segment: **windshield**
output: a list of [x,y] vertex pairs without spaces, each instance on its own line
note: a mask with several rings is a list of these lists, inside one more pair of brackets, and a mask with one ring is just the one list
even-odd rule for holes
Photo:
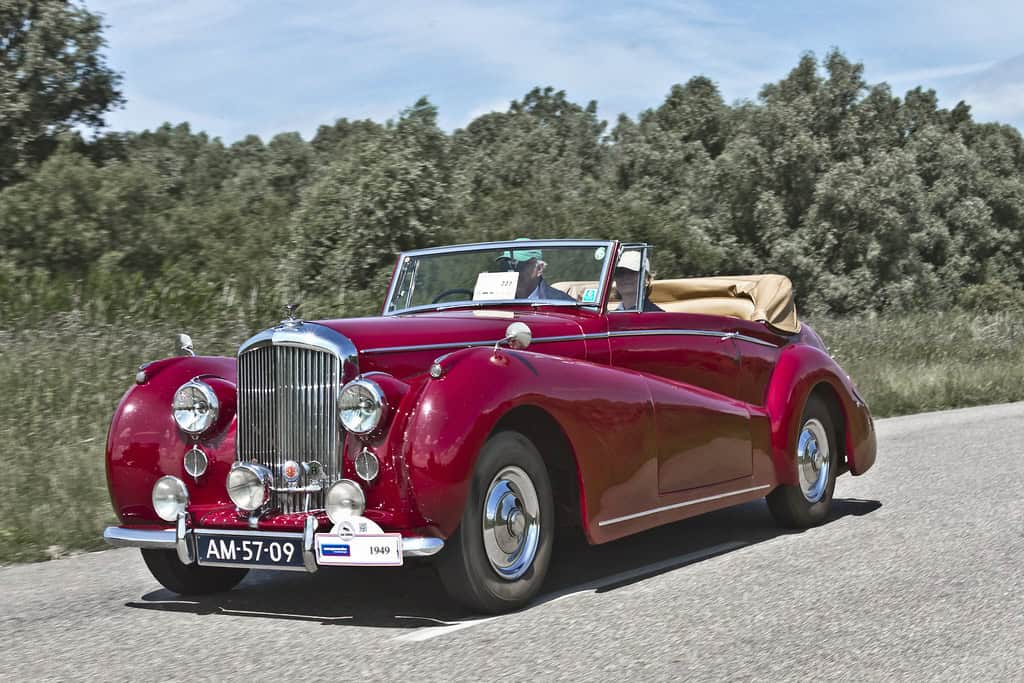
[[505,302],[541,303],[553,305],[598,307],[602,283],[602,276],[613,243],[592,241],[584,242],[519,240],[511,242],[453,247],[403,254],[393,282],[386,309],[390,313],[411,309]]

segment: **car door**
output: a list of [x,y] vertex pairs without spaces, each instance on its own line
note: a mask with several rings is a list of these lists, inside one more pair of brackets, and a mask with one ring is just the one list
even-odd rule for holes
[[649,376],[657,432],[659,471],[659,492],[665,493],[707,486],[750,476],[752,471],[749,417],[745,404],[738,398],[740,358],[734,335],[725,327],[730,319],[685,313],[620,311],[608,313],[611,365],[644,373]]

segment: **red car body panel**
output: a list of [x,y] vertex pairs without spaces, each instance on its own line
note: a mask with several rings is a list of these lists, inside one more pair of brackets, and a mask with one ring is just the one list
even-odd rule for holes
[[[378,431],[362,439],[347,434],[343,449],[343,475],[355,479],[353,457],[365,446],[380,460],[380,475],[365,487],[368,516],[386,530],[446,538],[459,526],[477,453],[503,418],[521,407],[544,411],[558,426],[570,447],[579,489],[580,520],[589,542],[600,543],[702,512],[763,497],[777,485],[795,483],[794,445],[804,405],[811,392],[826,392],[836,411],[846,464],[852,474],[863,474],[875,461],[875,436],[868,408],[810,328],[797,335],[782,334],[763,324],[715,316],[674,313],[598,313],[584,309],[513,306],[494,311],[460,310],[320,322],[350,339],[359,351],[359,372],[376,380],[387,397],[389,415]],[[249,518],[239,515],[226,493],[225,478],[235,458],[235,358],[185,357],[160,360],[145,367],[146,379],[126,393],[114,416],[107,442],[107,471],[112,503],[124,527],[167,527],[154,513],[150,498],[154,482],[163,475],[175,475],[187,484],[193,526],[248,529]],[[197,376],[213,385],[222,406],[219,424],[195,441],[177,428],[169,408],[176,388]],[[529,324],[535,341],[527,350],[493,349],[513,320]],[[208,472],[196,480],[184,473],[182,458],[195,442],[204,449],[210,460]],[[300,530],[306,514],[268,515],[258,521],[259,529]],[[426,370],[438,359],[444,375],[432,379]]]

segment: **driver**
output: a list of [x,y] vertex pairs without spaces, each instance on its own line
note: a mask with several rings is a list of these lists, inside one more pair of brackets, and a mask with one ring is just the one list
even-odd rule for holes
[[[547,284],[543,279],[542,275],[547,264],[542,259],[542,252],[538,249],[511,249],[503,252],[496,260],[503,269],[509,271],[517,271],[519,275],[517,283],[516,298],[534,300],[557,300],[576,301],[573,297]],[[518,238],[523,241],[529,238]]]

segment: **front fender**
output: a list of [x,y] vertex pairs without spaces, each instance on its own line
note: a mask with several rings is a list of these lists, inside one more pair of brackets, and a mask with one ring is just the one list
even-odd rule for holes
[[[234,395],[237,378],[235,358],[217,357],[175,357],[154,362],[145,367],[146,380],[141,384],[133,385],[125,394],[115,411],[108,434],[106,448],[106,473],[112,505],[121,522],[128,525],[168,525],[154,513],[151,501],[152,486],[163,475],[173,475],[184,481],[189,491],[191,509],[228,505],[224,482],[233,461],[235,436]],[[219,389],[228,393],[229,401],[221,400],[221,416],[210,432],[194,440],[179,429],[172,416],[171,407],[174,393],[183,383],[195,378],[220,378]],[[209,460],[207,472],[196,481],[184,472],[183,457],[194,443],[204,450]]]
[[514,408],[527,405],[542,409],[556,421],[568,440],[579,476],[581,513],[585,532],[592,541],[602,541],[596,522],[601,515],[612,516],[657,493],[657,448],[654,436],[653,406],[649,387],[641,374],[578,360],[571,360],[532,352],[475,348],[452,353],[441,362],[445,372],[441,379],[429,379],[409,420],[403,456],[408,468],[411,487],[420,514],[447,536],[457,529],[466,501],[477,455],[501,418]]
[[843,422],[840,426],[844,435],[844,450],[849,470],[855,475],[863,474],[873,465],[876,455],[876,440],[873,423],[867,405],[860,397],[850,379],[827,353],[813,346],[793,345],[783,350],[778,359],[767,395],[766,408],[771,424],[772,453],[777,482],[792,485],[798,484],[794,459],[796,441],[805,404],[812,391],[822,384],[827,385],[835,395]]

